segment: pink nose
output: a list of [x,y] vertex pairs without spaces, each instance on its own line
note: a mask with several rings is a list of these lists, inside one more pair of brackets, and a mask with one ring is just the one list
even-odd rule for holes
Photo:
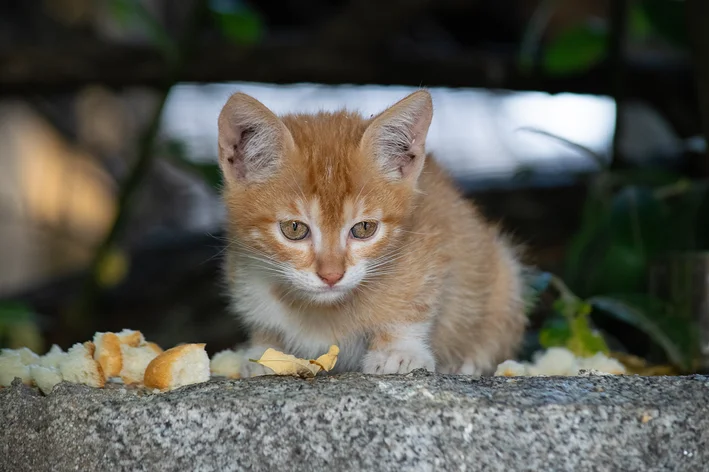
[[343,278],[344,272],[318,272],[318,276],[327,284],[332,287]]

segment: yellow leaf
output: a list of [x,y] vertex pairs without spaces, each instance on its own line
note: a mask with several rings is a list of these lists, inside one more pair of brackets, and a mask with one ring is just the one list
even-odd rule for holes
[[321,356],[314,360],[310,360],[310,363],[317,365],[322,369],[326,371],[329,371],[333,369],[337,361],[337,357],[339,353],[339,348],[335,345],[331,345],[327,353]]
[[250,359],[250,361],[258,363],[272,370],[276,375],[289,376],[295,376],[303,378],[313,378],[316,374],[322,370],[328,371],[334,367],[339,353],[339,347],[332,345],[327,353],[315,360],[308,360],[289,355],[271,348],[266,350],[259,360]]
[[98,268],[98,282],[101,287],[112,287],[120,283],[127,275],[129,267],[129,262],[124,252],[114,247],[108,252]]
[[296,356],[285,354],[269,347],[264,353],[260,359],[254,361],[272,370],[277,375],[291,375],[306,378],[312,378],[320,369],[320,367],[312,364],[307,360],[294,357]]

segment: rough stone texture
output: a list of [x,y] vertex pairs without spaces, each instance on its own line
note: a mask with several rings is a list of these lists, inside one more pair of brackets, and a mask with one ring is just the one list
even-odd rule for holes
[[281,377],[267,377],[236,381],[212,381],[161,395],[118,388],[99,390],[77,385],[61,384],[46,398],[21,384],[0,391],[0,471],[82,470],[269,470],[290,471],[391,470],[395,471],[462,470],[638,470],[709,470],[709,376],[658,378],[599,376],[567,378],[474,378],[416,373],[405,376],[374,377],[355,374],[318,378],[311,381]]

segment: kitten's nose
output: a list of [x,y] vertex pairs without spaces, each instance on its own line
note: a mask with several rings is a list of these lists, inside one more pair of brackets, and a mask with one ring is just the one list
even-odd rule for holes
[[345,272],[333,271],[328,271],[324,272],[318,272],[318,276],[327,284],[332,287],[343,278]]

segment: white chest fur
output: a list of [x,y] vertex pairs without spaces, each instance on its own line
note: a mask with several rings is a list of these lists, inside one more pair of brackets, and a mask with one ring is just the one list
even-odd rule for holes
[[249,327],[264,329],[278,333],[284,341],[286,352],[302,358],[315,358],[327,352],[330,345],[335,344],[340,348],[340,354],[334,372],[351,371],[360,370],[367,343],[365,335],[352,335],[342,339],[338,339],[327,326],[304,321],[308,318],[299,313],[293,312],[273,295],[266,281],[257,278],[241,279],[232,298],[233,305],[235,310]]

